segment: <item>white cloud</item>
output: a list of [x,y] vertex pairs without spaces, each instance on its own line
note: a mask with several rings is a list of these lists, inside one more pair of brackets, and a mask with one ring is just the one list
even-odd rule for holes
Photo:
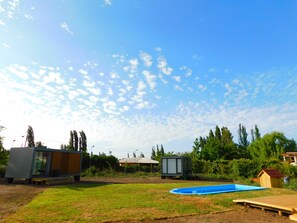
[[113,79],[117,79],[121,77],[115,72],[113,70],[111,73],[110,71],[110,77]]
[[106,101],[108,102],[104,102],[103,105],[103,111],[107,113],[107,114],[118,115],[119,113],[120,112],[116,112],[117,105],[116,104],[114,101]]
[[88,94],[89,93],[82,89],[77,89],[77,92],[82,95],[87,96]]
[[2,43],[3,48],[7,49],[11,48],[10,47],[8,44],[4,43]]
[[167,75],[171,75],[171,74],[173,70],[173,68],[166,66],[168,65],[166,59],[162,56],[161,55],[158,59],[158,62],[157,66],[162,73]]
[[156,75],[154,75],[148,71],[146,70],[144,70],[143,72],[143,76],[144,75],[147,82],[151,90],[152,88],[152,90],[155,89],[156,85],[155,79],[156,81]]
[[43,80],[45,84],[52,82],[56,83],[57,84],[64,84],[64,82],[65,82],[61,76],[62,75],[58,72],[51,72],[53,71],[49,72],[48,76],[44,76]]
[[227,96],[231,94],[232,93],[232,89],[230,85],[228,83],[224,85],[227,91],[224,95]]
[[110,0],[104,0],[104,5],[107,6],[111,6],[112,5],[112,1]]
[[180,91],[184,91],[184,90],[181,86],[177,85],[174,85],[174,89]]
[[97,96],[101,94],[101,89],[97,88],[88,88],[88,91],[92,93]]
[[26,74],[27,69],[23,67],[17,65],[13,65],[11,66],[10,66],[7,68],[9,71],[17,76],[22,79],[28,79],[29,77],[27,73]]
[[173,79],[177,82],[181,82],[181,77],[179,76],[172,76]]
[[60,27],[70,34],[73,35],[75,34],[70,30],[70,29],[67,23],[66,22],[62,22],[61,24],[60,22]]
[[139,81],[138,84],[137,91],[143,91],[145,88],[146,90],[146,86],[144,82],[143,81]]
[[116,100],[119,102],[123,102],[127,100],[123,97],[120,97]]
[[140,55],[140,57],[143,61],[145,66],[147,67],[151,67],[153,62],[152,61],[152,56],[150,54],[143,52],[141,52]]
[[203,92],[207,90],[207,86],[203,85],[204,84],[200,84],[199,83],[198,88]]
[[89,72],[83,69],[79,69],[79,71],[77,71],[83,75],[87,75],[88,73]]
[[124,106],[118,110],[122,111],[120,112],[125,112],[129,110],[130,109],[129,106]]
[[113,96],[112,95],[114,94],[112,88],[110,86],[107,90],[107,95]]
[[218,69],[214,68],[209,68],[208,71],[209,73],[213,73],[218,71]]
[[29,14],[26,14],[25,12],[24,17],[29,20],[33,20],[33,16]]

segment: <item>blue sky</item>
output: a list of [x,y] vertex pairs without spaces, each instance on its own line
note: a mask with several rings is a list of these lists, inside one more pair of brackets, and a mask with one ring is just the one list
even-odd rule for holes
[[184,152],[190,151],[195,137],[204,136],[217,125],[228,127],[232,132],[236,141],[239,122],[250,129],[257,123],[262,134],[277,130],[283,132],[289,138],[297,138],[297,28],[296,1],[196,1],[158,0],[143,1],[136,0],[42,1],[0,0],[0,124],[7,128],[1,134],[5,136],[4,144],[6,148],[23,145],[28,124],[33,126],[36,140],[52,148],[59,148],[61,143],[68,143],[70,129],[84,130],[87,136],[89,146],[94,145],[93,152],[110,152],[120,158],[137,150],[150,157],[152,145],[163,144],[166,151]]

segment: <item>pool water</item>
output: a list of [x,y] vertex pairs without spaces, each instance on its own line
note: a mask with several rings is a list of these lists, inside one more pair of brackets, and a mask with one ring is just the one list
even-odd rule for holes
[[222,185],[202,186],[197,187],[181,188],[177,188],[170,191],[170,193],[176,194],[189,195],[203,195],[214,194],[225,193],[236,192],[245,191],[258,190],[262,190],[267,189],[262,187],[256,186],[252,186],[236,184],[224,184]]

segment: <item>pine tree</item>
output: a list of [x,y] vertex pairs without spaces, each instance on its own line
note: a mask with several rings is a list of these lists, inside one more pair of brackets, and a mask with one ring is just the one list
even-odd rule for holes
[[73,141],[74,145],[74,150],[77,151],[78,151],[78,142],[79,144],[78,139],[78,135],[76,130],[73,130],[73,139],[74,143]]
[[34,132],[32,126],[28,126],[26,140],[27,144],[28,142],[28,147],[33,147],[35,146],[34,137]]
[[79,146],[79,150],[85,152],[87,151],[87,138],[83,130],[78,133],[80,133]]
[[163,156],[165,155],[165,152],[162,144],[161,143],[160,155]]
[[262,138],[261,137],[261,135],[259,129],[257,125],[255,125],[255,140]]
[[154,146],[152,148],[151,159],[155,159],[156,155],[155,149]]
[[68,150],[74,150],[74,138],[73,131],[70,131],[70,136]]

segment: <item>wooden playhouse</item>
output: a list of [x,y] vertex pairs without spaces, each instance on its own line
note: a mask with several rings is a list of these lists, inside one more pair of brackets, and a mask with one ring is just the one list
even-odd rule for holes
[[283,187],[283,176],[278,170],[272,169],[263,169],[258,175],[258,179],[259,177],[261,187],[265,187],[269,188],[276,187],[280,188]]

